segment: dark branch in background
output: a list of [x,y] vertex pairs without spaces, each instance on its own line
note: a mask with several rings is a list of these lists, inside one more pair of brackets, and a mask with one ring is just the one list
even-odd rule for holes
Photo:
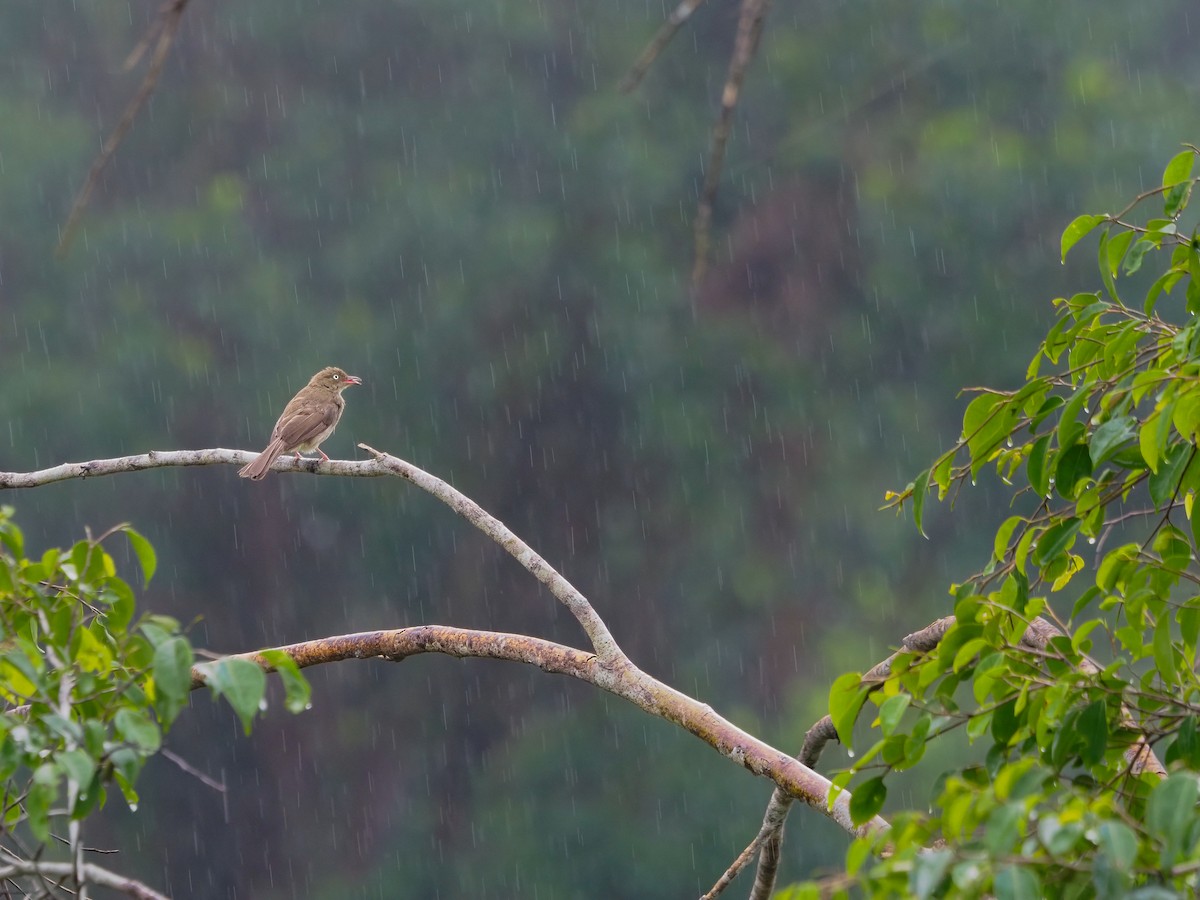
[[619,85],[620,92],[628,93],[638,86],[659,55],[681,27],[704,0],[681,0],[632,66]]
[[[711,220],[733,116],[747,70],[757,51],[765,18],[772,0],[742,0],[736,38],[721,99],[721,108],[714,126],[694,224],[694,260],[691,281],[693,290],[699,287],[706,273],[711,249]],[[662,51],[703,0],[681,0],[621,81],[619,89],[624,92],[632,91],[642,80]]]
[[60,256],[68,249],[81,217],[100,176],[111,160],[141,109],[155,88],[169,52],[178,31],[188,0],[166,0],[147,33],[127,58],[125,68],[130,69],[138,63],[151,43],[157,41],[149,66],[137,92],[127,105],[116,127],[93,162],[84,183],[75,198],[56,250]]
[[739,17],[738,30],[721,101],[721,109],[713,129],[709,157],[694,224],[694,261],[691,281],[693,290],[699,287],[707,271],[711,245],[711,218],[734,113],[746,72],[757,50],[765,17],[772,0],[743,0]]

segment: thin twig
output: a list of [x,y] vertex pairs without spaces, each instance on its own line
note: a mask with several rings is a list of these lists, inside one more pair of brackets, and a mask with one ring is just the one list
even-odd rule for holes
[[84,183],[75,198],[56,249],[58,256],[65,254],[76,230],[80,219],[100,176],[111,160],[139,112],[154,90],[180,25],[188,0],[167,0],[160,9],[159,15],[147,34],[131,54],[125,65],[135,64],[151,41],[151,36],[157,34],[157,44],[146,73],[137,92],[127,105],[118,123],[92,164]]
[[216,781],[191,765],[183,758],[165,747],[160,749],[160,753],[169,761],[207,786],[221,793],[225,793],[228,787],[222,782]]

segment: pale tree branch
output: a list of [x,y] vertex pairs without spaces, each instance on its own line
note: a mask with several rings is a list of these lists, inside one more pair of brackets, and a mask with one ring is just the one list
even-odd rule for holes
[[[726,757],[754,773],[774,781],[783,791],[833,819],[840,827],[857,836],[889,827],[880,816],[861,826],[854,826],[849,813],[850,792],[842,792],[830,810],[828,801],[832,783],[796,760],[746,732],[714,712],[711,707],[673,689],[643,672],[623,655],[607,660],[588,652],[527,635],[472,630],[440,625],[424,625],[402,629],[349,634],[278,647],[302,668],[350,659],[382,659],[397,662],[418,654],[439,653],[461,658],[470,657],[508,660],[533,665],[549,673],[566,675],[593,685],[626,700],[647,713],[681,726]],[[236,654],[236,658],[249,660],[272,672],[261,651]],[[192,689],[205,684],[204,666],[193,668]]]
[[[167,896],[158,892],[141,882],[118,874],[91,863],[82,863],[82,875],[86,882],[120,892],[136,900],[171,900]],[[41,862],[30,860],[7,860],[0,868],[0,881],[34,877],[45,880],[74,879],[76,864],[72,862]]]
[[[856,836],[889,827],[880,816],[856,827],[849,813],[850,793],[842,791],[830,808],[831,782],[796,760],[726,721],[707,705],[672,688],[643,672],[623,653],[590,603],[577,589],[498,520],[444,481],[409,463],[363,444],[358,445],[374,457],[366,461],[304,460],[282,457],[272,465],[276,471],[368,477],[399,476],[437,497],[502,546],[553,593],[574,614],[592,643],[594,654],[528,636],[466,630],[445,626],[431,626],[333,637],[279,648],[302,666],[353,658],[383,658],[397,661],[417,653],[437,652],[455,656],[507,659],[537,666],[548,672],[571,675],[625,699],[647,712],[683,727],[738,764],[775,782],[781,789],[829,817]],[[143,455],[67,464],[31,473],[0,473],[0,487],[31,487],[56,481],[161,467],[223,464],[240,466],[256,455],[246,451],[216,449],[154,452]],[[193,671],[193,689],[204,682],[203,669]],[[256,652],[241,655],[270,668]]]
[[[271,471],[362,477],[399,476],[422,488],[442,501],[498,543],[550,590],[579,621],[598,655],[608,658],[621,653],[606,625],[580,592],[505,526],[464,495],[440,479],[402,460],[360,443],[361,448],[372,454],[374,459],[357,461],[302,459],[284,455],[278,458],[271,467]],[[61,465],[29,473],[0,472],[0,488],[29,488],[74,478],[86,478],[155,468],[209,465],[245,465],[259,454],[245,451],[215,448],[202,450],[152,451],[145,454]]]
[[[143,454],[75,463],[66,463],[31,472],[0,472],[0,489],[28,489],[66,480],[81,479],[159,468],[219,465],[244,465],[258,456],[257,452],[216,448],[199,450],[151,451]],[[384,475],[371,461],[325,461],[303,458],[298,460],[291,456],[281,456],[273,464],[272,471],[341,475]]]

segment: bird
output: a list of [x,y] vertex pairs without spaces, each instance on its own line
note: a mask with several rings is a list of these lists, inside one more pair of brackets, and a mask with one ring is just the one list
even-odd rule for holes
[[333,433],[346,405],[341,391],[352,385],[361,385],[363,380],[331,365],[317,372],[301,390],[288,402],[274,427],[267,447],[251,462],[238,471],[239,476],[257,481],[264,478],[275,460],[282,454],[293,453],[300,459],[300,451],[309,452],[316,450],[326,462],[329,458],[318,446]]

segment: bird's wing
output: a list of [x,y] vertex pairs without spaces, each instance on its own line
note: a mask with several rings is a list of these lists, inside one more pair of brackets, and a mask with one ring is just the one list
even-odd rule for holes
[[311,406],[306,406],[282,416],[275,429],[275,436],[284,442],[285,452],[290,452],[324,433],[336,422],[338,409],[336,405],[330,403]]

